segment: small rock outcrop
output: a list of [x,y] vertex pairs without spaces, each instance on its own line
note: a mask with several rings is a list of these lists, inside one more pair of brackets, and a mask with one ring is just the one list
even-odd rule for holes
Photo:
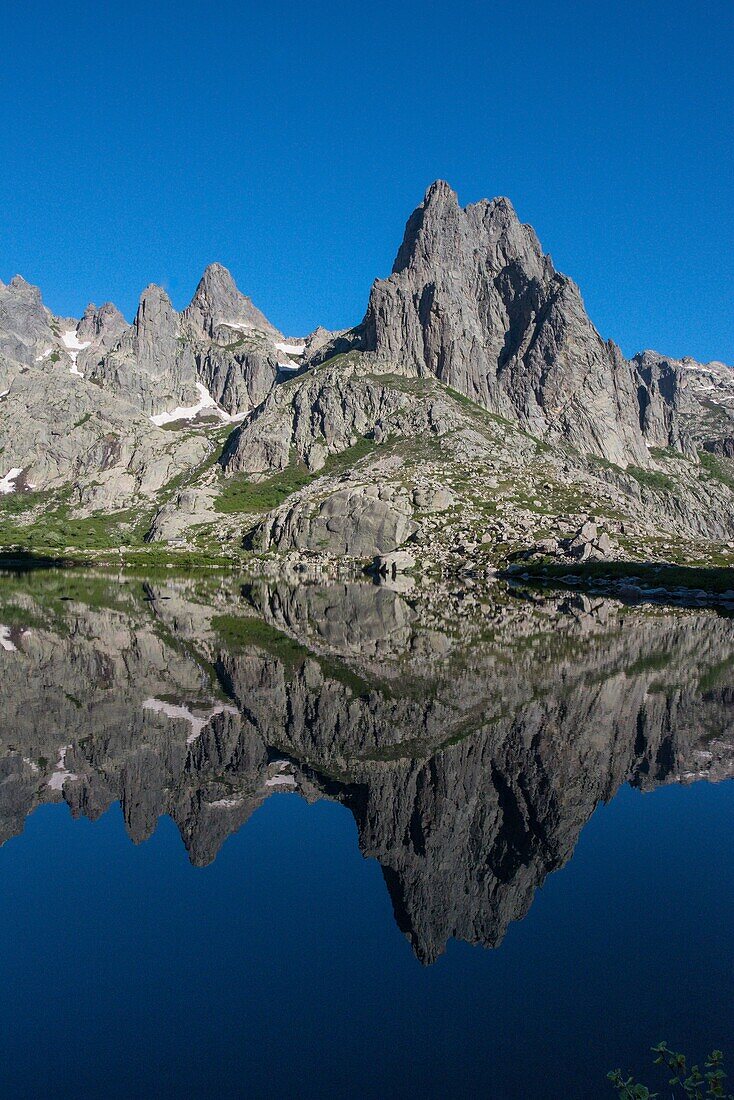
[[617,549],[607,531],[601,530],[593,520],[586,520],[575,534],[566,538],[548,538],[540,540],[518,556],[520,560],[537,557],[551,557],[571,562],[600,561],[608,560],[613,557]]

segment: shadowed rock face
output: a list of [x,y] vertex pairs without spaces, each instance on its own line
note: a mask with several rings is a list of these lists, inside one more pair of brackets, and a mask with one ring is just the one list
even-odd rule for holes
[[274,792],[338,800],[355,815],[362,853],[380,861],[397,920],[422,962],[433,961],[452,937],[492,947],[499,944],[509,923],[525,915],[544,876],[566,863],[593,809],[627,781],[648,790],[662,783],[727,778],[734,772],[734,732],[732,728],[734,625],[711,612],[632,608],[607,600],[552,596],[532,606],[505,595],[476,622],[431,621],[391,590],[360,584],[287,588],[262,583],[239,590],[224,582],[146,586],[89,580],[90,606],[84,602],[84,582],[74,582],[74,599],[62,603],[67,578],[35,578],[0,583],[0,655],[0,838],[20,834],[26,817],[39,803],[66,801],[74,813],[96,818],[119,799],[129,834],[137,844],[151,835],[161,814],[172,815],[195,865],[211,863],[222,844]]
[[[688,357],[679,360],[648,350],[635,357],[634,363],[646,385],[645,404],[641,409],[649,442],[658,446],[675,446],[693,455],[697,446],[712,450],[706,443],[719,444],[719,448],[712,451],[728,458],[734,457],[734,447],[727,451],[726,440],[734,434],[734,368],[719,362],[703,364]],[[711,440],[710,436],[715,433],[720,438]]]

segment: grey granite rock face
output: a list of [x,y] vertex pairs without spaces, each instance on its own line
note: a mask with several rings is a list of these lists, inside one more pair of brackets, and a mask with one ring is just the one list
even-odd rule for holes
[[635,358],[634,362],[641,379],[639,390],[640,424],[645,438],[651,445],[664,448],[671,447],[681,450],[687,449],[681,437],[680,407],[683,376],[680,367],[658,357],[653,353],[645,352]]
[[92,302],[87,306],[75,333],[79,342],[87,342],[104,349],[110,348],[129,327],[124,317],[113,303],[108,302],[97,308]]
[[112,302],[108,302],[97,308],[92,302],[87,306],[77,328],[77,337],[80,342],[89,342],[102,347],[109,347],[126,331],[129,326],[123,315]]
[[178,407],[194,406],[198,400],[196,366],[192,350],[184,339],[181,321],[165,291],[152,284],[143,292],[133,325],[125,331],[112,350],[87,372],[89,379],[150,415]]
[[700,363],[689,357],[678,360],[647,349],[632,360],[648,389],[641,405],[644,429],[651,443],[657,446],[673,446],[693,456],[704,440],[716,433],[721,439],[734,434],[734,368],[719,362]]
[[368,435],[378,444],[385,441],[390,434],[407,436],[442,435],[458,427],[460,418],[453,402],[441,394],[431,393],[423,397],[379,375],[366,372],[359,364],[346,361],[304,374],[277,388],[254,414],[232,436],[221,461],[226,473],[263,473],[286,469],[294,455],[313,473],[321,470],[329,456],[341,454]]
[[248,297],[239,292],[229,271],[217,262],[207,267],[191,302],[182,315],[183,324],[200,338],[221,344],[228,344],[236,340],[239,334],[253,329],[267,334],[276,340],[280,334]]
[[[81,516],[97,509],[117,511],[135,500],[148,504],[173,477],[200,464],[210,451],[205,438],[175,437],[156,428],[142,409],[141,392],[160,367],[163,352],[175,357],[176,318],[165,295],[156,288],[145,294],[135,326],[130,327],[114,305],[89,306],[80,322],[54,317],[43,305],[39,291],[18,277],[0,291],[0,477],[17,470],[14,491],[69,489],[71,504]],[[120,374],[125,383],[115,388],[104,370],[105,352],[111,345],[119,349]],[[22,358],[10,358],[7,347]]]
[[703,449],[709,453],[729,459],[734,459],[734,437],[729,436],[720,439],[703,441]]
[[31,365],[48,348],[53,345],[52,314],[43,304],[40,291],[17,275],[6,285],[0,282],[0,358]]
[[275,386],[279,372],[278,353],[274,343],[282,337],[249,298],[239,292],[229,271],[220,264],[212,264],[206,270],[189,305],[180,316],[183,330],[194,352],[198,380],[204,385],[217,403],[230,415],[243,415],[258,406]]
[[225,412],[233,416],[240,416],[248,413],[263,403],[276,384],[279,372],[278,355],[272,343],[256,332],[239,340],[228,347],[222,347],[214,343],[193,345],[198,380],[205,386],[212,397]]
[[76,329],[76,342],[82,346],[76,356],[76,367],[82,375],[90,374],[94,376],[106,353],[113,348],[130,327],[122,314],[112,303],[108,302],[97,308],[92,302],[87,307]]
[[0,477],[12,468],[22,470],[18,487],[48,490],[70,486],[73,506],[87,512],[96,509],[118,510],[137,497],[152,498],[171,478],[203,461],[209,450],[205,438],[176,437],[157,428],[140,411],[82,379],[72,376],[63,365],[38,364],[15,377],[0,409]]
[[647,463],[647,453],[639,422],[636,373],[614,346],[603,341],[588,318],[576,284],[555,270],[549,256],[544,254],[532,228],[520,223],[509,201],[503,198],[480,202],[462,209],[449,185],[440,181],[432,185],[410,219],[390,277],[374,284],[364,322],[348,339],[408,373],[430,374],[495,413],[517,419],[526,430],[540,437],[562,440],[621,465]]
[[315,330],[306,337],[304,348],[304,357],[308,359],[314,356],[324,348],[345,335],[348,330],[329,331],[322,326],[318,326]]

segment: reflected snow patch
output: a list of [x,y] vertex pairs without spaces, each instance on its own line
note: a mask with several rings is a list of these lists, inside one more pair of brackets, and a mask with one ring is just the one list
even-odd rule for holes
[[181,719],[189,723],[191,727],[191,732],[187,738],[187,744],[191,744],[199,737],[203,730],[216,715],[224,713],[235,715],[239,713],[235,707],[225,704],[219,704],[208,711],[196,713],[185,704],[181,705],[173,704],[153,698],[148,698],[143,703],[143,709],[162,714],[171,719]]

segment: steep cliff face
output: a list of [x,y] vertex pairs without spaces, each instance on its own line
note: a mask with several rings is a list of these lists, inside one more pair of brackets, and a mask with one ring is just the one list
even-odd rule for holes
[[524,428],[537,436],[563,440],[618,464],[646,464],[647,455],[639,420],[636,373],[613,346],[603,341],[587,317],[577,286],[567,277],[555,271],[550,257],[544,254],[532,228],[521,224],[508,200],[500,198],[461,208],[451,187],[440,181],[430,187],[423,202],[410,218],[390,278],[375,282],[360,333],[361,346],[407,371],[432,375],[493,412],[518,419]]
[[59,603],[59,579],[38,577],[30,584],[2,582],[0,616],[14,621],[0,630],[0,834],[4,840],[22,831],[25,818],[39,803],[67,801],[73,813],[97,817],[119,798],[129,834],[136,843],[151,835],[161,814],[171,814],[196,865],[211,863],[223,842],[274,792],[338,800],[356,816],[361,850],[381,863],[398,922],[423,962],[433,961],[451,937],[495,947],[510,922],[524,916],[545,876],[566,862],[594,808],[627,781],[649,790],[662,783],[726,778],[734,774],[731,659],[734,649],[731,621],[711,613],[626,608],[614,601],[552,596],[534,606],[500,602],[473,621],[424,627],[421,608],[411,608],[397,593],[367,585],[310,586],[294,589],[262,584],[240,595],[218,581],[206,593],[200,582],[137,590],[96,578],[95,599],[110,606],[87,608],[78,588],[72,601]]
[[169,408],[194,406],[197,402],[196,367],[193,353],[184,340],[180,319],[165,291],[152,284],[142,294],[133,325],[110,351],[88,373],[89,380],[102,386],[149,415],[157,414]]
[[3,369],[8,370],[8,361],[28,365],[36,361],[54,343],[54,335],[52,330],[53,318],[50,312],[43,304],[39,289],[26,282],[21,276],[17,275],[6,285],[0,281],[0,382],[3,382]]
[[[636,355],[634,362],[647,387],[643,396],[645,425],[650,442],[658,446],[675,446],[692,454],[707,442],[713,444],[712,452],[727,457],[724,441],[734,437],[734,368],[719,362],[700,363],[689,357],[680,360],[649,350]],[[717,449],[716,443],[724,444]]]

